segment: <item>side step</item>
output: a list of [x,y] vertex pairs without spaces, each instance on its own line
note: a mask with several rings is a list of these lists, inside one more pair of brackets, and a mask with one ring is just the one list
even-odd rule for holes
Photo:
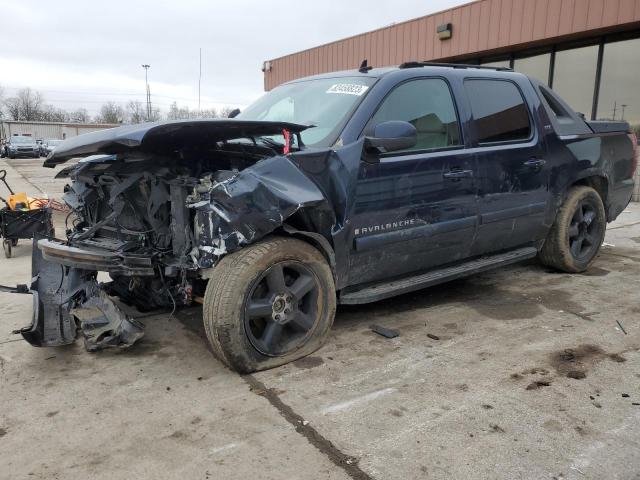
[[527,247],[505,253],[484,257],[461,264],[436,270],[410,277],[398,279],[390,282],[381,283],[366,287],[359,290],[340,295],[339,300],[340,304],[361,304],[373,302],[421,289],[484,271],[511,264],[535,257],[537,253],[537,249],[533,247]]

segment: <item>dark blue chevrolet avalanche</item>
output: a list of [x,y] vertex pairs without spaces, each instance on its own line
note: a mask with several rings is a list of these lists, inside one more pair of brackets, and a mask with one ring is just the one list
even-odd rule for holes
[[[132,125],[83,135],[62,142],[44,163],[50,167],[80,156],[81,160],[56,174],[69,180],[64,199],[71,210],[65,239],[42,238],[34,245],[33,274],[34,317],[20,333],[35,346],[55,346],[73,342],[80,333],[88,350],[130,346],[143,335],[144,326],[123,304],[145,311],[171,309],[202,302],[204,324],[214,354],[228,366],[243,373],[273,367],[309,354],[321,346],[333,322],[336,304],[361,304],[420,289],[466,275],[535,257],[545,264],[566,273],[588,270],[603,240],[607,223],[615,219],[630,202],[637,159],[637,140],[625,122],[587,122],[551,90],[535,80],[508,70],[415,62],[395,68],[361,70],[326,74],[284,84],[265,95],[235,118]],[[109,272],[110,282],[98,283],[97,272]]]

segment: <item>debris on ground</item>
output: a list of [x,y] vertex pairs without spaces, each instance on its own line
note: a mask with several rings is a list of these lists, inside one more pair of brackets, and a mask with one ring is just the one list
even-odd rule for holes
[[535,381],[531,383],[526,387],[526,390],[535,390],[544,387],[550,386],[550,382],[546,381]]
[[376,324],[370,326],[371,331],[389,339],[394,338],[399,336],[399,332],[398,331],[386,328]]
[[428,332],[427,337],[428,337],[434,340],[440,340],[440,337],[436,335],[429,333]]
[[623,326],[619,320],[616,320],[617,323],[620,328],[625,335],[627,335],[627,333]]

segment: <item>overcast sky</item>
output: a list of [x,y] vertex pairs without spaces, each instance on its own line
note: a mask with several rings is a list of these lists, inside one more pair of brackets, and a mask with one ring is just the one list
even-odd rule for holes
[[323,0],[319,1],[241,0],[230,1],[208,0],[165,1],[129,0],[86,1],[72,0],[0,0],[0,86],[4,87],[5,96],[11,96],[19,88],[29,86],[42,92],[47,102],[70,110],[84,106],[94,115],[104,101],[114,100],[124,104],[130,100],[145,100],[143,63],[150,64],[149,77],[153,103],[165,111],[174,100],[180,105],[197,107],[198,83],[198,49],[202,47],[202,108],[218,107],[222,105],[241,106],[249,104],[263,93],[262,61],[274,58],[338,39],[462,4],[468,0],[397,0],[385,2],[366,0]]

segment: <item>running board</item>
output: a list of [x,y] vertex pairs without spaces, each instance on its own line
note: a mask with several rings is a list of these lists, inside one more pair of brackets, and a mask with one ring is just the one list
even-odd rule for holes
[[338,301],[342,304],[361,304],[373,302],[432,286],[452,280],[532,258],[537,255],[537,249],[533,247],[527,247],[509,252],[481,258],[458,265],[435,270],[422,274],[366,287],[356,291],[341,294]]

